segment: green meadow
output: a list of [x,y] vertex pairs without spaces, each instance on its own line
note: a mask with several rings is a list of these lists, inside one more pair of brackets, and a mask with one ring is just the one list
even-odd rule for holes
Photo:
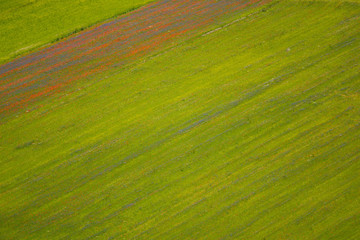
[[90,26],[94,24],[124,13],[134,9],[152,1],[153,0],[0,0],[0,63],[1,63],[45,45],[51,43]]
[[[79,82],[67,91],[38,103],[27,112],[15,114],[2,121],[0,128],[0,239],[267,239],[360,239],[360,233],[360,48],[360,5],[354,2],[316,1],[274,1],[268,5],[224,18],[220,23],[203,30],[195,37],[177,41],[152,54],[83,82]],[[2,51],[2,56],[39,38],[45,42],[53,40],[44,31]],[[79,15],[65,25],[67,30],[84,20],[85,15]],[[96,19],[104,18],[105,9]],[[48,31],[58,31],[53,25]],[[95,1],[84,1],[83,4],[91,4]]]

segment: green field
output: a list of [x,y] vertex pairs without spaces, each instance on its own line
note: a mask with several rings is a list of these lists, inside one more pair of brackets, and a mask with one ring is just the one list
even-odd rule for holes
[[[360,239],[360,95],[360,5],[354,2],[336,1],[273,1],[269,5],[223,19],[223,24],[214,26],[193,38],[177,42],[157,53],[86,82],[81,82],[54,98],[49,98],[40,103],[41,107],[26,113],[12,116],[0,125],[0,239],[273,239]],[[53,40],[44,31],[37,37],[29,38],[19,45],[0,50],[3,56],[40,38],[45,42]],[[67,28],[83,21],[85,15],[79,16]]]
[[17,56],[33,50],[40,47],[99,22],[129,11],[152,1],[153,0],[0,0],[0,64]]

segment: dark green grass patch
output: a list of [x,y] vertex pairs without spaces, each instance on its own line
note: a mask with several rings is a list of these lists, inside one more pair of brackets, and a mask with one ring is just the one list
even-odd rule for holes
[[63,0],[59,1],[47,0],[0,0],[0,64],[17,56],[33,50],[42,46],[59,40],[84,29],[101,21],[123,14],[152,1],[150,0]]

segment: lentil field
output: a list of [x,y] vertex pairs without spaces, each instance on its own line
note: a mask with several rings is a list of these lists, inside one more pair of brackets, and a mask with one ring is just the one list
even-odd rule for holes
[[246,0],[203,1],[197,0],[162,0],[152,2],[126,14],[91,27],[56,43],[1,65],[0,72],[0,239],[266,239],[360,239],[360,137],[360,1]]

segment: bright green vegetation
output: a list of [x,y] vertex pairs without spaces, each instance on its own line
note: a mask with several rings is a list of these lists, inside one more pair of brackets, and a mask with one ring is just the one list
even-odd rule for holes
[[360,91],[360,7],[356,4],[308,3],[292,1],[278,1],[252,13],[246,13],[224,20],[229,24],[218,30],[178,44],[153,56],[144,58],[113,73],[93,80],[91,84],[80,83],[68,94],[56,99],[46,99],[42,107],[9,120],[0,127],[0,153],[1,159],[0,182],[0,234],[3,239],[177,239],[360,239],[360,156],[359,151]]
[[96,23],[126,12],[140,6],[152,1],[153,0],[54,0],[0,0],[0,63],[6,61],[18,55],[35,49],[39,47],[52,42]]
[[322,3],[328,2],[340,4],[347,3],[351,4],[354,3],[360,3],[360,0],[296,0],[299,2],[324,2]]

